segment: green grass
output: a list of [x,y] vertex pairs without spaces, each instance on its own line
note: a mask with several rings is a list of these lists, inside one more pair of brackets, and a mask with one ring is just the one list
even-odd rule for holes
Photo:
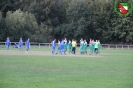
[[[21,55],[4,55],[0,54],[0,88],[133,88],[133,54],[132,50],[110,50],[104,49],[106,50],[101,50],[101,56],[92,56],[94,57],[89,56],[85,56],[85,58],[82,54],[82,57],[76,56],[61,56],[55,55],[57,56],[46,55],[48,56],[42,55],[30,55],[30,51],[28,56],[27,54]],[[34,51],[32,50],[37,51],[35,52],[46,50],[42,49],[34,48],[29,50]],[[9,54],[13,50],[15,49],[12,49],[8,51]],[[47,47],[48,52],[50,51],[49,47],[48,49]],[[1,50],[3,50],[3,48],[0,49]]]

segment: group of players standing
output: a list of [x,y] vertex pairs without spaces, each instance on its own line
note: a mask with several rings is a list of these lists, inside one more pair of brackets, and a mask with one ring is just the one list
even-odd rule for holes
[[[70,40],[67,41],[67,38],[65,38],[63,39],[60,41],[59,39],[57,44],[56,42],[56,39],[55,39],[51,42],[52,46],[52,52],[53,56],[55,54],[64,55],[62,54],[66,55],[67,50],[68,52],[68,54],[74,54],[76,53],[77,41],[73,39],[72,41]],[[100,52],[100,40],[93,41],[95,40],[91,39],[90,40],[88,45],[87,42],[87,41],[82,39],[81,37],[80,42],[80,49],[79,47],[80,54],[87,54],[87,48],[89,44],[89,55],[97,54],[96,55],[98,54],[99,56]],[[28,38],[25,43],[26,48],[26,52],[27,54],[30,47],[30,39]],[[23,41],[21,37],[18,43],[18,46],[19,50],[23,50]],[[8,36],[7,39],[5,43],[6,47],[6,50],[8,50],[10,45],[10,40]],[[56,45],[58,45],[57,53],[56,51],[55,53],[56,47]]]
[[[66,55],[67,50],[68,52],[68,54],[75,54],[76,52],[77,41],[73,39],[72,41],[70,40],[69,39],[67,43],[67,39],[65,37],[64,39],[60,40],[62,41],[58,40],[58,43],[56,43],[56,39],[55,39],[51,42],[52,46],[52,52],[53,56],[55,54],[63,55],[62,54]],[[79,47],[80,54],[87,54],[87,49],[89,44],[89,55],[94,55],[92,54],[99,55],[100,53],[100,40],[93,41],[95,40],[91,39],[90,40],[88,45],[87,42],[87,41],[82,39],[81,37],[80,42],[80,49]],[[56,45],[58,45],[57,53],[56,51],[55,53],[56,47]]]
[[[19,48],[19,50],[23,50],[23,41],[21,37],[17,45],[15,42],[14,48]],[[25,43],[26,49],[26,53],[28,53],[30,46],[30,39],[28,38]],[[11,42],[8,36],[5,43],[6,47],[6,51],[7,49],[8,51],[11,44]]]
[[[73,38],[72,43],[69,39],[68,43],[66,38],[62,39],[61,42],[59,39],[58,41],[58,48],[56,54],[62,55],[63,54],[67,55],[66,54],[67,49],[69,54],[71,53],[75,54],[76,46],[77,44],[75,40]],[[51,42],[52,46],[52,54],[54,55],[55,54],[56,46],[56,39],[55,39]]]

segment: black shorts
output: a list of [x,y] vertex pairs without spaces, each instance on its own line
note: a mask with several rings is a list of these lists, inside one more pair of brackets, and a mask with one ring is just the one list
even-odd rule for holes
[[72,51],[75,51],[75,47],[72,47]]
[[95,50],[98,50],[98,48],[95,48]]

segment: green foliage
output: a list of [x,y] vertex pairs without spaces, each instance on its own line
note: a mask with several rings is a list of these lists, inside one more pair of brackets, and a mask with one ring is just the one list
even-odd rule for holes
[[41,25],[38,26],[36,19],[33,14],[26,12],[22,12],[19,8],[19,10],[14,11],[16,12],[10,12],[12,11],[7,12],[7,14],[6,18],[7,24],[9,28],[7,29],[10,31],[11,35],[11,39],[17,41],[21,36],[24,39],[28,39],[26,38],[30,37],[31,41],[38,42],[49,42],[48,38],[49,39],[51,39],[51,36],[52,28],[48,27],[48,26],[43,24],[42,22]]
[[[67,18],[68,23],[66,25],[74,23],[76,23],[75,28],[76,28],[74,33],[73,34],[76,38],[80,38],[82,37],[87,39],[91,38],[95,39],[99,39],[103,42],[110,43],[116,42],[114,43],[121,42],[123,43],[128,42],[132,42],[132,33],[128,33],[132,31],[132,24],[131,26],[132,21],[131,17],[123,18],[120,17],[114,13],[114,9],[109,7],[113,7],[113,2],[111,1],[105,2],[99,1],[101,0],[85,1],[85,2],[81,0],[72,0],[72,1],[69,5],[68,9],[67,9],[66,13],[68,20]],[[125,29],[129,32],[124,31]],[[130,30],[130,31],[128,30],[129,28]],[[126,20],[121,20],[124,19]],[[128,26],[129,24],[130,26]],[[62,29],[61,27],[60,29]]]
[[[59,16],[60,18],[59,9],[59,3],[58,5],[59,1],[58,3],[59,0],[36,0],[32,1],[33,0],[29,1],[28,1],[26,5],[25,3],[26,6],[20,8],[24,10],[24,11],[28,11],[30,13],[34,14],[35,18],[37,19],[37,23],[40,25],[42,23],[44,23],[48,25],[49,26],[54,26],[54,27],[58,25],[59,23]],[[24,3],[23,1],[22,3]]]
[[15,11],[16,9],[16,5],[19,0],[0,0],[0,11],[4,12],[1,14],[5,17],[6,17],[6,13],[11,10],[11,11]]
[[21,10],[17,10],[14,12],[10,12],[12,11],[7,12],[6,20],[9,28],[8,29],[10,32],[11,30],[11,38],[16,41],[21,37],[23,37],[25,39],[28,37],[30,37],[32,41],[32,35],[36,32],[34,31],[38,29],[38,25],[35,18],[33,14],[26,12],[22,12]]
[[66,21],[67,19],[66,23],[67,22],[66,24],[62,24],[61,26],[56,28],[55,31],[56,29],[55,33],[55,37],[56,36],[62,35],[60,36],[65,37],[72,39],[74,38],[74,39],[78,40],[82,37],[87,39],[89,34],[88,29],[87,31],[88,24],[89,26],[87,18],[88,16],[88,10],[87,6],[84,1],[80,0],[76,1],[72,0],[73,1],[69,4],[67,9],[66,10],[66,19],[67,17]]
[[33,42],[50,42],[52,38],[55,38],[60,39],[64,37],[66,37],[69,39],[73,39],[79,40],[81,37],[86,39],[89,40],[89,38],[98,39],[100,39],[102,43],[133,43],[133,13],[131,13],[128,17],[122,18],[124,17],[119,17],[114,11],[114,4],[113,0],[1,0],[0,3],[0,12],[1,10],[0,17],[0,41],[2,41],[8,36],[10,36],[13,41],[16,41],[20,36],[24,38],[30,37]]
[[6,23],[7,25],[6,21],[2,16],[1,11],[0,14],[0,41],[5,41],[5,37],[9,36],[6,34],[8,33],[7,28],[7,27]]
[[82,18],[84,18],[88,16],[88,10],[87,6],[83,0],[76,0],[78,1],[72,0],[72,2],[70,3],[68,8],[66,12],[67,16],[67,17],[69,20],[69,22],[72,22],[80,20]]
[[41,24],[39,27],[39,31],[38,29],[35,34],[36,34],[35,37],[35,41],[40,42],[48,42],[52,41],[52,37],[51,34],[53,29],[46,25],[42,23]]

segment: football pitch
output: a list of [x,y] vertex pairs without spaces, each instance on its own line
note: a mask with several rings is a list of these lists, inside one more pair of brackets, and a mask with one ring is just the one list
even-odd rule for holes
[[133,50],[122,50],[109,49],[111,50],[106,49],[102,49],[101,51],[101,55],[98,56],[94,55],[91,56],[87,55],[79,55],[78,51],[76,55],[65,55],[59,56],[61,55],[51,55],[51,52],[49,48],[31,48],[29,52],[30,53],[25,53],[25,51],[20,51],[16,49],[11,49],[8,51],[5,50],[5,48],[0,48],[0,88],[133,88]]

